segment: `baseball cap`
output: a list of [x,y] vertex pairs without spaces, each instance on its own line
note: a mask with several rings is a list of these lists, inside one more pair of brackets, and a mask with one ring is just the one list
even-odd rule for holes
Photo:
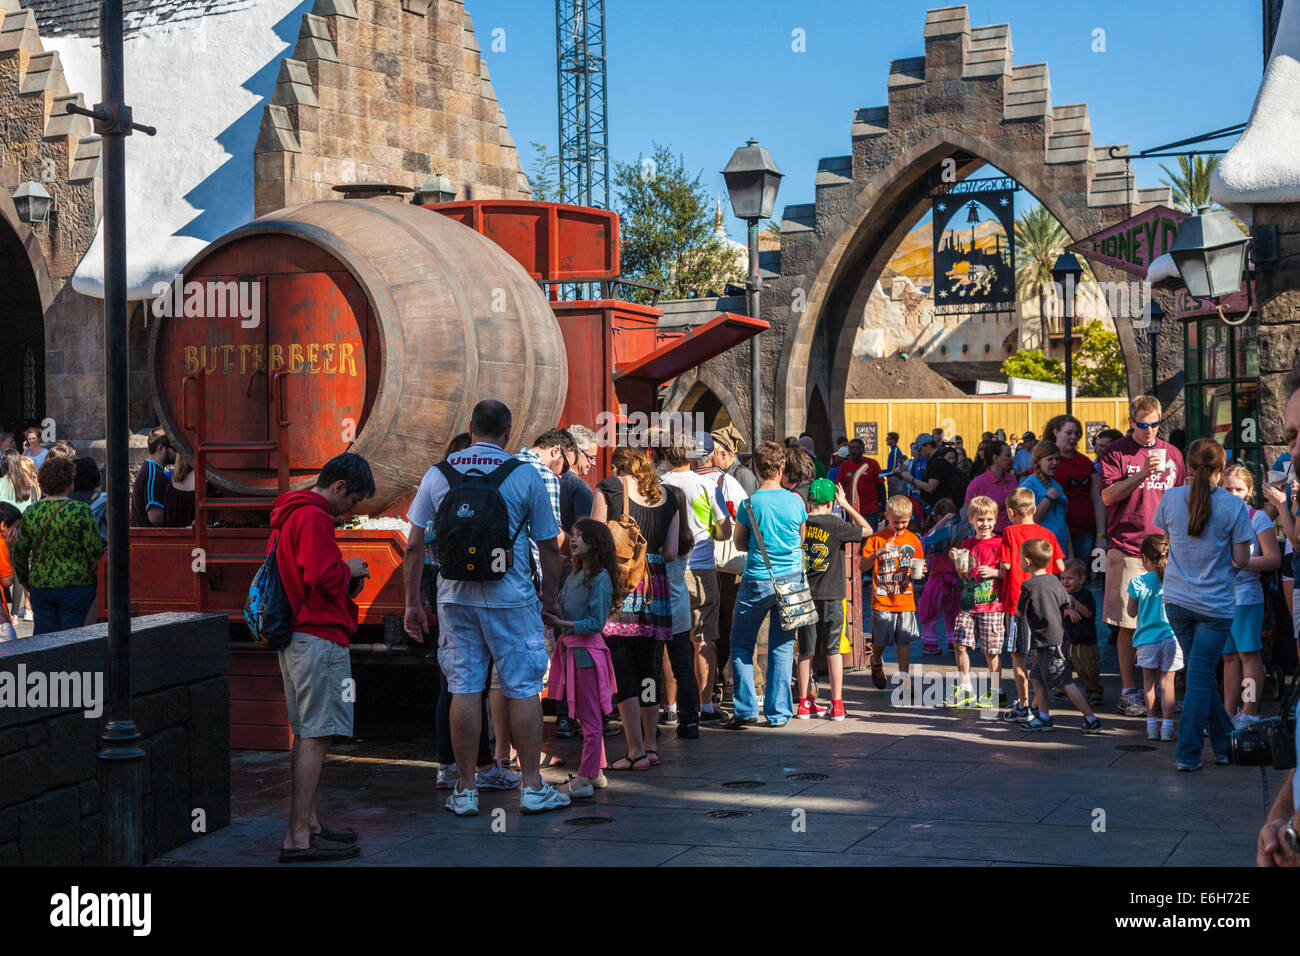
[[809,491],[809,500],[817,504],[824,504],[835,500],[836,485],[826,478],[818,478],[811,483]]
[[915,443],[918,449],[925,446],[927,444],[937,444],[931,432],[923,432],[918,434],[915,440]]

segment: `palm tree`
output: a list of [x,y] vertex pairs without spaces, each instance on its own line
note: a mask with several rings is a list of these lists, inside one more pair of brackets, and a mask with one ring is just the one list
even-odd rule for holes
[[1184,209],[1189,213],[1195,213],[1200,206],[1213,204],[1210,194],[1211,177],[1219,162],[1220,156],[1191,156],[1181,155],[1177,157],[1179,169],[1177,174],[1162,163],[1160,167],[1170,179],[1162,179],[1161,183],[1171,188],[1175,206]]
[[1059,322],[1054,314],[1056,310],[1047,308],[1054,295],[1052,268],[1057,258],[1071,241],[1067,232],[1041,203],[1019,216],[1015,224],[1016,280],[1018,293],[1029,295],[1037,294],[1044,336],[1049,330],[1058,331]]

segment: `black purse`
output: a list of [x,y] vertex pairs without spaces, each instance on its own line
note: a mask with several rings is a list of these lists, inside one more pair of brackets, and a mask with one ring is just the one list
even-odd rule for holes
[[778,599],[779,618],[782,629],[793,632],[802,627],[816,624],[819,619],[810,591],[805,572],[801,569],[799,582],[781,583],[776,582],[758,523],[750,502],[746,499],[745,507],[749,515],[751,524],[751,532],[757,542]]
[[1296,718],[1293,711],[1300,688],[1300,672],[1291,680],[1291,686],[1282,703],[1281,716],[1260,721],[1242,729],[1233,731],[1229,736],[1228,756],[1230,764],[1246,766],[1272,766],[1280,771],[1296,768],[1297,756],[1295,744]]

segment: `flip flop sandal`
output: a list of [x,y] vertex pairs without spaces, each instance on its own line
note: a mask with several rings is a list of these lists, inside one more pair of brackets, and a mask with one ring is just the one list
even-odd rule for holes
[[[634,771],[638,770],[643,771],[650,769],[649,759],[644,753],[636,759],[631,758],[629,754],[625,754],[608,766],[608,769],[618,772]],[[621,761],[627,761],[629,766],[623,767],[619,767],[615,765]],[[645,762],[646,766],[638,768],[637,765],[643,761]]]
[[540,762],[540,768],[557,768],[567,766],[567,760],[562,756],[554,754],[543,752]]
[[335,830],[322,826],[321,830],[313,835],[329,842],[348,845],[357,843],[358,839],[357,833],[351,829],[347,829]]
[[661,761],[657,753],[657,750],[651,749],[646,749],[646,755],[649,760],[652,767],[660,765]]
[[279,863],[302,863],[339,861],[356,857],[360,855],[360,847],[354,844],[330,847],[315,845],[305,849],[282,849],[279,856]]

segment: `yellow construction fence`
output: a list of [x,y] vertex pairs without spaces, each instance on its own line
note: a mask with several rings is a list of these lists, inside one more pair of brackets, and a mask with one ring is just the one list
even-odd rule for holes
[[[899,433],[899,443],[905,455],[918,434],[941,426],[946,440],[960,434],[968,454],[974,454],[983,432],[1004,429],[1007,434],[1023,434],[1027,429],[1041,437],[1044,425],[1052,418],[1065,412],[1065,400],[987,397],[980,398],[928,400],[911,399],[891,400],[853,400],[845,402],[845,421],[850,437],[857,436],[866,442],[868,454],[884,465],[888,454],[885,437],[890,431]],[[1088,441],[1086,450],[1091,456],[1093,435],[1105,428],[1127,429],[1129,402],[1127,398],[1079,398],[1074,401],[1073,413],[1084,425]]]

